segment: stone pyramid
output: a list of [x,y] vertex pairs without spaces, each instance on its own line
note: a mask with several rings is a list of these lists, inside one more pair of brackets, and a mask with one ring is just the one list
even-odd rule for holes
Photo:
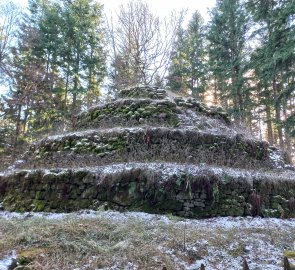
[[226,114],[219,108],[213,107],[209,108],[195,99],[174,96],[170,91],[149,87],[136,87],[131,89],[121,91],[115,101],[94,107],[78,115],[73,122],[73,132],[47,137],[32,146],[25,154],[22,161],[17,162],[12,168],[0,174],[0,199],[3,209],[17,211],[40,211],[65,212],[86,209],[96,209],[107,208],[119,210],[136,210],[154,213],[171,213],[175,215],[195,218],[200,217],[258,215],[280,217],[295,217],[295,172],[293,167],[286,165],[279,150],[269,146],[267,142],[254,139],[247,132],[235,128]]

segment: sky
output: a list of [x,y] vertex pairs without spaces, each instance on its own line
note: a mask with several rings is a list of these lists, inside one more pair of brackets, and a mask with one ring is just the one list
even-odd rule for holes
[[[210,18],[207,13],[208,8],[212,8],[215,4],[217,0],[145,0],[150,6],[152,10],[160,16],[164,16],[169,15],[171,11],[176,10],[187,9],[188,13],[188,18],[194,11],[198,10],[206,21]],[[129,1],[127,0],[99,0],[100,3],[104,4],[106,12],[114,11],[121,5]]]
[[[198,10],[206,21],[210,18],[207,13],[207,8],[212,8],[215,4],[217,0],[145,0],[145,2],[149,3],[152,10],[160,16],[164,16],[170,14],[171,11],[175,10],[188,9],[188,17],[196,10]],[[120,5],[128,2],[128,0],[98,0],[98,2],[104,4],[105,10],[106,13],[115,12]],[[29,0],[14,0],[14,2],[22,6],[26,6]]]

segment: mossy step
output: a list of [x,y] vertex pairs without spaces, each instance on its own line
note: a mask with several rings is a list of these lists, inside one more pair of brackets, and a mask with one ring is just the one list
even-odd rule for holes
[[269,156],[268,144],[265,142],[247,139],[240,135],[235,136],[219,135],[201,132],[194,130],[172,129],[161,127],[138,127],[136,128],[118,128],[99,130],[90,130],[79,132],[68,133],[61,136],[52,136],[44,139],[32,146],[26,156],[27,163],[22,164],[27,167],[33,164],[37,167],[58,167],[71,165],[74,166],[96,166],[115,162],[136,161],[164,161],[184,163],[205,163],[213,165],[218,165],[231,166],[243,168],[256,167],[261,167],[268,168],[273,167],[272,161]]
[[[184,165],[172,163],[125,163],[91,168],[72,169],[38,170],[26,170],[0,174],[0,198],[6,210],[21,211],[51,211],[55,212],[72,211],[83,209],[98,209],[106,206],[120,210],[138,210],[156,213],[170,213],[181,216],[193,217],[230,216],[256,215],[280,217],[295,217],[295,172],[280,171],[260,172],[249,170],[235,170],[230,168],[192,165]],[[278,197],[281,197],[280,204],[272,204]]]
[[139,98],[144,97],[154,99],[163,99],[168,96],[167,95],[165,89],[160,89],[157,87],[142,86],[139,86],[135,87],[127,89],[121,89],[123,90],[119,91],[118,96],[122,98],[130,97],[135,98]]
[[83,129],[91,127],[112,127],[116,125],[131,126],[137,126],[143,124],[148,124],[174,127],[178,125],[178,118],[176,114],[180,112],[176,108],[176,103],[168,100],[155,100],[144,98],[146,99],[120,99],[110,103],[93,107],[87,111],[77,115],[73,124],[73,129]]
[[[222,126],[225,124],[230,126],[230,120],[227,114],[218,107],[206,107],[206,105],[193,98],[173,98],[158,100],[154,100],[150,98],[140,98],[136,99],[132,98],[119,99],[102,105],[95,106],[84,112],[77,115],[73,122],[73,130],[101,127],[113,127],[117,125],[124,126],[136,126],[144,124],[162,126],[177,127],[188,109],[195,113],[197,112],[201,121],[204,122],[204,116],[214,119],[218,119]],[[186,123],[181,123],[185,126]]]

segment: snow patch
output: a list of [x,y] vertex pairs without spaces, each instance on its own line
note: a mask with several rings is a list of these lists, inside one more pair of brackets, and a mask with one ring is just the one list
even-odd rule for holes
[[0,218],[7,219],[11,219],[16,218],[20,219],[35,218],[41,218],[49,220],[59,220],[71,218],[98,219],[107,219],[113,221],[118,221],[122,222],[132,220],[136,220],[142,222],[146,222],[172,224],[179,226],[189,226],[195,228],[217,228],[230,229],[243,227],[248,229],[259,228],[263,228],[269,226],[278,228],[285,227],[295,228],[295,218],[287,219],[270,218],[252,217],[217,217],[206,219],[187,219],[181,218],[181,220],[174,220],[165,215],[154,214],[150,214],[142,212],[127,212],[105,211],[82,210],[77,212],[67,213],[58,213],[36,212],[30,212],[20,213],[4,211],[0,211]]
[[60,175],[71,171],[75,173],[83,171],[95,174],[106,174],[104,175],[119,173],[123,171],[128,171],[139,168],[143,171],[151,172],[160,175],[164,182],[165,181],[174,175],[178,175],[182,173],[196,175],[202,173],[210,174],[210,173],[220,177],[221,181],[226,181],[230,178],[234,178],[241,181],[248,181],[251,183],[253,179],[260,180],[269,179],[267,180],[274,181],[295,180],[295,172],[290,170],[288,171],[277,170],[265,171],[250,170],[237,168],[221,167],[212,166],[204,164],[184,164],[164,162],[162,163],[147,163],[134,162],[130,163],[123,163],[107,165],[103,166],[79,168],[63,168],[53,169],[17,170],[12,172],[6,171],[1,176],[9,175],[15,173],[23,173],[28,174],[40,171],[42,175]]
[[280,169],[284,168],[285,163],[283,157],[282,152],[278,149],[269,149],[269,157],[271,161],[272,161],[275,168]]
[[93,135],[98,134],[98,133],[102,135],[107,134],[122,132],[137,132],[143,130],[147,129],[146,128],[136,127],[130,127],[126,128],[120,127],[113,127],[115,128],[101,129],[90,129],[81,131],[71,132],[66,133],[57,135],[49,136],[41,141],[42,142],[43,140],[48,141],[60,140],[65,138],[68,137],[85,137]]
[[[185,129],[192,130],[196,130],[200,132],[208,133],[218,135],[226,135],[232,138],[236,136],[236,135],[241,132],[237,132],[232,126],[229,126],[220,119],[218,119],[211,117],[206,116],[202,113],[198,113],[191,109],[186,109],[184,112],[178,115],[181,127],[185,127]],[[248,135],[244,132],[243,136],[247,137]]]
[[6,270],[11,266],[13,262],[16,258],[17,257],[16,252],[14,249],[11,253],[11,255],[6,256],[3,258],[1,259],[0,257],[0,270]]

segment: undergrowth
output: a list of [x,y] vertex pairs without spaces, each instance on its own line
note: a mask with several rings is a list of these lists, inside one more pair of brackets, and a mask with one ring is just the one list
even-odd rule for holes
[[[280,229],[276,225],[267,227],[263,226],[264,221],[253,227],[228,227],[218,226],[218,220],[210,222],[215,226],[194,225],[194,223],[170,216],[169,223],[163,221],[160,216],[155,215],[149,220],[134,217],[126,219],[120,218],[118,213],[118,218],[112,219],[102,215],[94,218],[80,217],[74,215],[56,219],[50,219],[30,217],[6,219],[0,217],[0,259],[13,250],[23,257],[32,269],[98,269],[102,268],[107,269],[131,269],[190,269],[189,267],[199,261],[206,261],[206,269],[225,269],[219,268],[220,264],[227,269],[233,269],[234,265],[241,265],[243,258],[251,259],[251,263],[264,265],[269,258],[279,260],[278,254],[283,254],[283,249],[294,240],[294,227],[284,225],[284,229]],[[273,243],[269,235],[269,229],[276,236]],[[185,229],[185,251],[183,248],[184,236]]]

